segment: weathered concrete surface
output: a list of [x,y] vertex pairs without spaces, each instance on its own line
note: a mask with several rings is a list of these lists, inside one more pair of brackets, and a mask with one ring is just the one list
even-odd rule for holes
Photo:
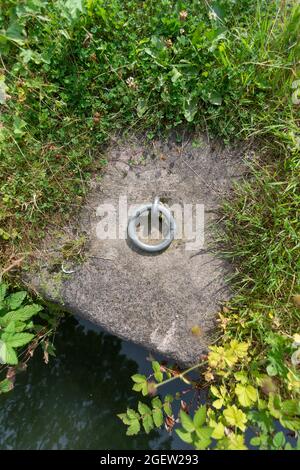
[[[64,275],[61,283],[54,282],[53,276],[45,266],[31,280],[36,289],[65,306],[69,310],[120,337],[135,342],[184,364],[194,363],[213,338],[216,316],[220,308],[220,303],[229,298],[230,293],[225,280],[229,270],[228,265],[207,249],[210,238],[210,224],[214,219],[221,198],[229,192],[234,177],[238,177],[242,173],[241,155],[237,152],[222,149],[217,143],[209,143],[199,136],[197,140],[191,138],[178,145],[171,137],[167,142],[156,141],[146,145],[137,138],[112,144],[105,154],[109,162],[104,176],[99,182],[93,181],[91,191],[78,221],[79,230],[86,232],[90,240],[86,260],[83,264],[77,265],[73,274]],[[125,240],[99,240],[96,236],[96,226],[100,219],[96,212],[97,207],[103,203],[118,204],[120,196],[127,196],[128,204],[140,204],[152,201],[155,195],[163,196],[168,204],[196,203],[205,205],[205,245],[201,251],[186,251],[184,241],[174,241],[166,251],[160,254],[152,255],[137,251]],[[193,326],[199,326],[201,334],[196,336],[191,331]]]

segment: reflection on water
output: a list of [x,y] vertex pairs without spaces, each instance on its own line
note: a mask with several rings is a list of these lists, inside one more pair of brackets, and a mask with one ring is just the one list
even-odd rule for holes
[[139,395],[131,390],[132,384],[130,376],[137,372],[148,373],[149,365],[146,361],[146,351],[102,332],[94,331],[85,325],[78,323],[73,317],[68,317],[60,327],[55,340],[57,358],[51,358],[48,365],[43,363],[41,351],[37,352],[29,364],[27,372],[18,375],[15,388],[11,393],[0,396],[0,449],[160,449],[183,448],[183,444],[176,438],[156,430],[148,435],[144,433],[134,437],[126,437],[125,428],[116,415],[126,410],[127,406],[136,407]]

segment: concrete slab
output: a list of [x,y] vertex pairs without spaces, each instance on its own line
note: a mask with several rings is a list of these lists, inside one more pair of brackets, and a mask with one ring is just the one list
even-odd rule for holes
[[[105,174],[99,182],[96,177],[92,182],[90,192],[77,222],[77,229],[87,234],[89,241],[85,263],[76,265],[72,274],[64,274],[58,284],[56,274],[51,273],[46,262],[31,278],[31,284],[48,298],[64,305],[66,309],[100,326],[110,333],[134,342],[183,364],[191,364],[198,360],[214,337],[215,322],[220,303],[230,298],[230,290],[225,280],[231,268],[210,250],[209,244],[220,201],[230,192],[234,178],[241,176],[243,169],[240,151],[224,150],[217,142],[209,142],[201,135],[183,140],[179,145],[172,136],[168,140],[147,142],[135,137],[116,141],[105,151],[108,162]],[[104,202],[118,207],[120,197],[126,196],[129,205],[151,202],[157,194],[170,206],[174,204],[205,204],[205,245],[195,251],[186,251],[186,240],[175,240],[166,251],[154,255],[139,251],[127,239],[99,240],[96,234],[97,225],[101,219],[96,209]],[[194,326],[198,326],[196,335],[191,332]]]

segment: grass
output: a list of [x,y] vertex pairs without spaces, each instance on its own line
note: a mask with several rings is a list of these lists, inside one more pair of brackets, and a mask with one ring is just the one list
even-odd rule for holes
[[[233,199],[224,205],[226,247],[223,254],[231,259],[236,269],[234,282],[236,297],[223,313],[224,341],[232,337],[254,341],[263,365],[269,362],[266,344],[270,344],[270,333],[290,339],[299,329],[299,307],[293,301],[299,293],[300,249],[300,144],[298,90],[300,55],[300,8],[298,2],[288,1],[243,0],[195,1],[156,0],[152,1],[91,0],[72,2],[33,0],[3,0],[0,9],[0,101],[1,105],[0,146],[0,232],[1,262],[4,268],[24,253],[30,251],[51,225],[60,224],[81,204],[91,172],[103,168],[102,146],[114,133],[121,130],[146,132],[150,139],[156,134],[184,125],[188,128],[200,127],[211,135],[221,136],[225,141],[249,139],[255,143],[256,161],[251,170],[251,178],[237,188]],[[288,394],[283,377],[282,394]]]

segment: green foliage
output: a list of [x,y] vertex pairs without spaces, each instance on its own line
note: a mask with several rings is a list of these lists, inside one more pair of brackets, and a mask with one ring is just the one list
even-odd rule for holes
[[[163,400],[157,395],[151,401],[152,408],[147,404],[139,402],[138,411],[130,410],[119,416],[128,427],[127,434],[137,434],[142,427],[148,433],[152,428],[164,425],[170,432],[177,423],[176,434],[186,443],[199,450],[212,449],[245,450],[250,446],[262,449],[282,449],[287,450],[298,449],[300,440],[291,443],[287,433],[293,433],[296,437],[300,431],[300,386],[295,387],[295,380],[300,385],[300,374],[291,362],[292,353],[299,338],[296,334],[294,344],[289,338],[271,334],[269,342],[269,350],[263,360],[259,360],[257,354],[257,345],[231,340],[224,342],[222,346],[211,346],[207,360],[183,372],[160,365],[162,373],[168,372],[168,377],[163,381],[155,377],[159,366],[155,362],[153,375],[147,378],[138,374],[132,377],[135,383],[145,384],[138,392],[148,389],[148,395],[157,394],[164,384],[178,379],[189,385],[191,391],[198,393],[202,386],[202,380],[188,380],[186,376],[193,371],[201,370],[209,388],[208,393],[205,398],[207,404],[190,408],[182,399],[182,394],[178,392],[175,398],[167,394]],[[277,358],[276,367],[281,363],[275,383],[273,375],[268,374],[268,359],[279,345],[285,355]],[[181,400],[177,418],[174,413],[179,408],[174,406],[174,400]],[[246,443],[245,434],[247,428],[251,436]],[[291,376],[295,379],[291,388]],[[282,426],[282,430],[278,431],[278,426]],[[155,416],[159,413],[159,419]]]
[[[46,359],[48,354],[54,354],[54,351],[47,339],[51,332],[54,326],[54,315],[52,319],[52,325],[44,322],[40,319],[41,323],[37,321],[33,322],[34,318],[43,316],[43,307],[32,302],[25,291],[18,291],[10,293],[6,283],[2,282],[0,284],[0,362],[3,366],[0,370],[0,374],[5,370],[5,366],[10,366],[5,379],[0,380],[0,393],[5,393],[9,391],[13,388],[14,380],[16,371],[22,367],[32,355],[35,348],[40,341],[44,349],[44,358]],[[23,362],[20,360],[21,355]]]
[[156,427],[159,428],[161,427],[164,421],[163,416],[163,405],[161,401],[157,396],[151,402],[151,407],[144,403],[139,402],[138,407],[138,412],[128,408],[126,413],[119,414],[118,416],[124,424],[128,426],[126,434],[129,435],[133,435],[137,434],[141,429],[141,425],[147,434]]
[[[91,171],[102,167],[105,160],[96,158],[99,146],[122,128],[146,130],[149,136],[182,125],[191,129],[197,127],[228,140],[234,138],[261,137],[267,163],[263,167],[254,160],[251,169],[252,178],[236,190],[235,197],[224,206],[223,252],[235,265],[236,296],[220,316],[223,338],[210,349],[204,377],[209,387],[207,406],[194,414],[183,405],[178,418],[181,426],[177,431],[180,437],[197,448],[244,449],[249,446],[244,437],[245,427],[253,428],[252,446],[262,448],[291,449],[285,432],[299,433],[299,346],[291,341],[299,326],[299,304],[292,305],[292,296],[299,294],[299,183],[299,106],[292,100],[298,93],[300,47],[299,36],[300,7],[298,2],[231,0],[211,2],[163,0],[154,1],[54,0],[2,0],[0,8],[0,102],[1,112],[0,139],[0,243],[6,256],[42,236],[50,216],[59,221],[73,207],[81,203]],[[27,304],[24,292],[7,298],[4,285],[0,284],[1,359],[14,365],[17,361],[16,348],[25,346],[35,332],[31,317],[45,315],[44,321],[52,321],[36,306]],[[130,409],[121,418],[128,427],[128,435],[135,435],[142,429],[146,432],[164,423],[169,431],[176,425],[174,397],[166,396],[163,400],[139,405],[138,412]],[[178,374],[154,361],[151,379],[139,374],[133,376],[133,389],[145,397],[157,393],[166,381],[179,379],[192,388],[196,385],[183,372]],[[1,391],[10,389],[6,379],[0,383]],[[45,354],[51,353],[51,345],[44,345]],[[68,246],[65,253],[68,257],[73,248]]]
[[33,331],[33,323],[29,320],[40,311],[43,309],[40,305],[32,304],[23,306],[26,296],[26,292],[21,291],[6,295],[7,288],[6,284],[2,283],[0,285],[0,364],[18,365],[18,361],[16,349],[26,345],[31,342],[35,335],[28,331]]
[[3,111],[0,132],[0,191],[2,195],[0,202],[0,237],[4,245],[15,246],[25,245],[41,236],[50,216],[60,219],[73,207],[80,204],[86,190],[86,183],[93,167],[101,168],[102,162],[94,158],[98,147],[115,132],[128,126],[153,132],[167,130],[182,124],[198,126],[225,138],[268,133],[285,140],[292,149],[297,143],[297,127],[291,91],[295,78],[299,49],[297,31],[299,6],[279,8],[279,2],[257,2],[221,0],[213,3],[192,1],[187,4],[173,0],[146,1],[142,2],[115,0],[111,2],[86,0],[61,1],[33,0],[3,0],[0,9],[0,51],[1,55],[0,104]]

